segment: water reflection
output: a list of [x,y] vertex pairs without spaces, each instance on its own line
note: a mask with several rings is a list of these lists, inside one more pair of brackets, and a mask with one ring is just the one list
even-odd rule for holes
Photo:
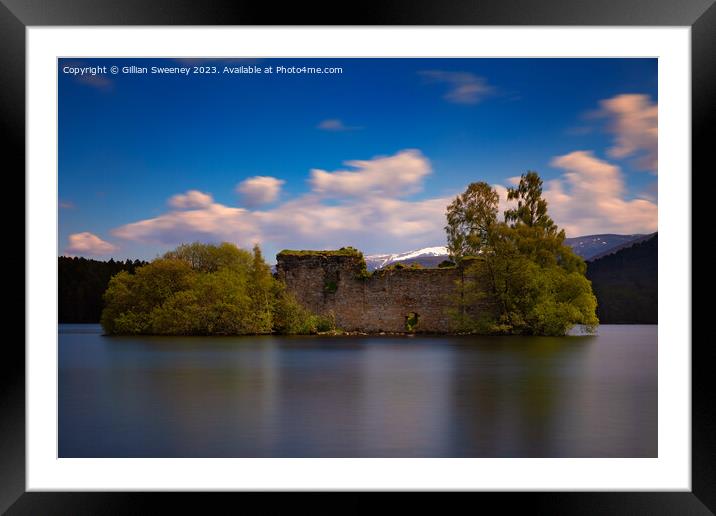
[[571,391],[581,381],[591,338],[558,339],[554,338],[531,338],[526,344],[523,338],[505,337],[479,340],[465,345],[454,373],[455,387],[451,398],[458,424],[453,426],[453,453],[474,456],[493,456],[497,457],[560,456],[559,441],[564,429],[560,416]]
[[299,457],[656,456],[656,327],[634,327],[603,327],[597,337],[545,338],[424,337],[404,338],[276,338],[272,337],[214,338],[111,338],[101,336],[98,330],[64,328],[60,335],[59,456],[134,457]]

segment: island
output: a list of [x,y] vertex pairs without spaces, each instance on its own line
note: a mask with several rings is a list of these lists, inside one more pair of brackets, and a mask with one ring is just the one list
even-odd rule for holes
[[537,173],[529,170],[507,194],[513,204],[498,221],[499,196],[493,187],[484,182],[474,182],[446,208],[446,232],[450,261],[435,269],[396,266],[368,272],[362,252],[349,246],[336,250],[284,250],[277,255],[276,274],[272,274],[257,243],[251,253],[227,242],[219,244],[186,243],[132,272],[124,270],[113,276],[105,293],[101,323],[107,334],[203,335],[357,333],[460,333],[537,335],[566,335],[575,325],[591,333],[599,322],[596,315],[597,302],[587,277],[585,261],[565,243],[566,234],[548,217],[546,200],[542,197],[542,181]]

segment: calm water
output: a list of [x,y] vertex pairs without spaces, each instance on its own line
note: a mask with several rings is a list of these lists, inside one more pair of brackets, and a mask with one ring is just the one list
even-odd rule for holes
[[555,338],[509,337],[211,337],[105,337],[94,325],[61,325],[59,337],[59,456],[64,457],[650,457],[657,456],[657,326],[601,326],[598,336]]

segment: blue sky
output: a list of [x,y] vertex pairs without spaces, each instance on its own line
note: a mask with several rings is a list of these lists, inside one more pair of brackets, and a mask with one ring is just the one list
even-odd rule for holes
[[[656,191],[657,61],[653,59],[263,59],[259,60],[65,59],[59,61],[59,254],[150,259],[184,241],[232,241],[244,247],[258,240],[269,258],[282,248],[332,248],[351,244],[369,253],[406,251],[417,247],[444,245],[444,206],[472,181],[487,181],[500,191],[528,168],[540,172],[554,219],[572,236],[604,232],[629,233],[656,231]],[[130,66],[217,67],[217,74],[70,74],[67,67]],[[276,66],[340,67],[342,74],[276,74]],[[222,74],[225,66],[273,67],[273,73]]]

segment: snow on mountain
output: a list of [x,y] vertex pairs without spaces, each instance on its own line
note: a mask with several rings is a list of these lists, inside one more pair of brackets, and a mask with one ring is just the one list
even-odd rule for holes
[[367,268],[370,271],[388,266],[398,262],[411,263],[419,263],[425,266],[435,266],[442,261],[447,259],[448,253],[447,248],[443,246],[429,247],[402,253],[382,254],[370,255],[365,257]]

